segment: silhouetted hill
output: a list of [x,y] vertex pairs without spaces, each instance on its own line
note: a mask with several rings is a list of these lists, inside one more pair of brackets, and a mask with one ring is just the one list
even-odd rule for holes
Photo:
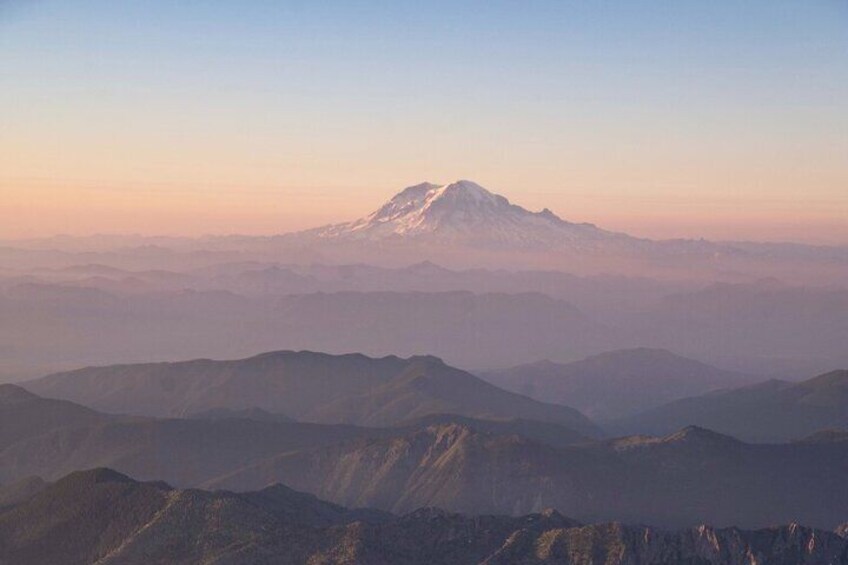
[[53,375],[25,384],[31,391],[47,396],[66,399],[107,412],[140,414],[151,416],[177,416],[215,409],[241,410],[247,408],[285,414],[300,421],[378,426],[395,424],[401,420],[433,414],[449,413],[480,418],[522,418],[558,423],[584,434],[598,434],[597,428],[579,412],[567,407],[543,403],[498,388],[468,373],[448,366],[435,357],[387,357],[376,359],[357,354],[335,356],[320,353],[284,351],[264,354],[246,359],[230,361],[199,360],[176,363],[158,363],[96,367]]
[[52,430],[61,429],[67,430],[106,421],[108,417],[85,407],[67,401],[42,398],[16,385],[5,384],[0,386],[0,451],[18,441],[43,434]]
[[638,433],[663,434],[685,425],[694,424],[726,433],[749,441],[776,442],[802,438],[819,431],[831,429],[848,429],[848,369],[830,372],[799,383],[791,383],[773,380],[746,387],[718,392],[680,400],[609,424],[609,428],[619,433]]
[[379,435],[379,431],[339,425],[302,424],[246,419],[158,419],[118,416],[103,414],[68,401],[43,398],[14,385],[2,385],[0,390],[0,481],[4,484],[34,475],[54,479],[74,470],[96,466],[111,466],[144,478],[166,478],[177,485],[193,485],[284,451],[340,442],[362,434]]
[[280,486],[246,494],[173,489],[162,483],[141,483],[106,468],[71,474],[11,509],[0,512],[0,561],[20,565],[61,563],[65,565],[90,564],[211,563],[253,565],[273,563],[305,563],[381,565],[389,563],[430,564],[605,563],[609,565],[691,563],[720,565],[729,563],[800,564],[843,563],[848,555],[848,541],[835,532],[809,529],[795,524],[755,531],[701,527],[675,532],[618,523],[582,525],[551,510],[527,516],[465,516],[428,507],[400,517],[373,512],[351,511]]
[[481,374],[483,378],[502,388],[549,402],[556,402],[575,407],[591,417],[601,420],[612,419],[639,412],[678,399],[718,389],[742,385],[752,380],[746,375],[723,370],[659,349],[638,348],[612,351],[567,364],[544,361]]
[[368,430],[351,426],[265,422],[243,419],[201,420],[126,420],[116,419],[102,423],[71,428],[60,428],[16,442],[0,452],[0,480],[4,483],[33,475],[54,479],[72,471],[99,465],[107,465],[145,479],[162,478],[175,485],[193,486],[229,473],[246,465],[257,463],[282,452],[333,444],[362,435],[379,436],[380,430]]

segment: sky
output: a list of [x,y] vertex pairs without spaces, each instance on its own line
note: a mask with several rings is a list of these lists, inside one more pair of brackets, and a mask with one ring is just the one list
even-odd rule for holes
[[367,214],[405,186],[469,178],[533,211],[548,207],[564,218],[649,237],[696,237],[848,244],[848,0],[704,0],[413,1],[0,0],[0,239],[58,234],[127,233],[190,235],[217,233],[271,234],[347,220]]

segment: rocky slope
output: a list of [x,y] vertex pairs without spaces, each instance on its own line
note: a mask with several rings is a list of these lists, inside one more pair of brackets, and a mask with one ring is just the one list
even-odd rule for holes
[[149,419],[99,415],[94,423],[49,427],[41,423],[52,416],[46,407],[57,402],[32,396],[30,411],[18,414],[42,433],[33,435],[23,432],[0,452],[0,507],[40,488],[38,483],[17,482],[35,474],[52,481],[74,470],[106,465],[144,480],[161,479],[180,487],[210,487],[253,491],[280,481],[338,504],[372,507],[402,513],[428,505],[469,513],[523,514],[551,507],[583,521],[621,520],[667,527],[689,527],[705,521],[718,525],[756,527],[793,521],[830,529],[845,521],[848,493],[843,484],[848,471],[848,444],[843,433],[822,433],[801,442],[776,445],[749,444],[701,428],[688,428],[664,437],[630,437],[604,441],[588,441],[556,424],[523,420],[483,420],[445,415],[422,417],[384,428],[258,421],[243,418],[189,419]]
[[604,563],[611,565],[684,563],[713,564],[839,564],[848,560],[848,541],[833,532],[806,528],[795,524],[755,531],[701,527],[680,531],[666,531],[644,526],[628,526],[617,523],[582,525],[553,511],[520,517],[459,515],[427,508],[399,517],[368,511],[352,511],[279,486],[264,491],[245,494],[176,490],[163,483],[140,483],[106,468],[71,474],[10,509],[0,512],[0,561],[21,565],[53,563],[75,564],[198,563],[243,564],[292,563],[381,565],[391,563],[427,564]]
[[279,481],[343,505],[369,506],[402,513],[423,506],[437,506],[460,512],[522,514],[551,507],[583,521],[620,520],[670,527],[692,526],[704,520],[717,525],[755,527],[796,520],[819,527],[832,528],[844,521],[843,514],[848,502],[848,493],[841,487],[842,477],[848,474],[848,442],[824,438],[818,441],[776,445],[751,445],[705,429],[690,427],[664,437],[631,437],[559,448],[516,435],[501,435],[483,432],[462,423],[442,423],[382,438],[361,438],[324,448],[293,451],[243,468],[208,485],[221,488],[244,489],[257,488]]

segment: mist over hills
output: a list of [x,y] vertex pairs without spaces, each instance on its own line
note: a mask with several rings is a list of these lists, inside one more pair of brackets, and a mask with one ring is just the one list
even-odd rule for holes
[[598,558],[611,565],[635,562],[653,564],[674,562],[741,563],[755,558],[758,563],[838,563],[848,555],[848,542],[836,532],[809,529],[795,524],[755,531],[701,527],[679,531],[666,531],[644,526],[625,526],[618,523],[583,525],[554,511],[514,518],[502,516],[465,516],[427,508],[402,516],[346,509],[278,485],[256,492],[242,494],[174,489],[163,483],[140,483],[110,469],[94,469],[69,475],[0,513],[0,558],[24,565],[60,562],[70,565],[87,563],[126,564],[159,562],[178,563],[212,562],[225,564],[294,563],[344,563],[379,564],[397,562],[415,564],[592,562]]
[[224,236],[189,238],[97,235],[89,238],[61,237],[1,243],[0,260],[8,266],[30,267],[97,263],[136,269],[198,268],[219,263],[239,261],[279,261],[293,263],[367,263],[385,266],[399,266],[427,260],[457,268],[477,267],[565,270],[581,274],[620,273],[672,277],[704,276],[722,280],[739,276],[754,278],[773,276],[796,282],[817,283],[843,280],[848,270],[848,248],[775,243],[731,242],[711,242],[700,239],[655,241],[607,231],[590,224],[565,221],[547,209],[535,214],[469,180],[444,184],[423,183],[406,188],[369,215],[353,221],[299,232],[266,237]]
[[[373,288],[396,285],[402,288],[432,286],[432,291],[324,291],[301,294],[245,294],[225,289],[121,292],[67,282],[0,284],[0,315],[16,322],[0,326],[0,376],[16,380],[86,365],[186,359],[194,357],[233,358],[276,349],[307,349],[335,353],[361,352],[370,355],[435,355],[454,365],[477,371],[504,368],[546,359],[565,363],[610,350],[637,347],[660,348],[725,369],[790,379],[845,366],[848,360],[844,344],[848,336],[848,290],[792,287],[775,283],[706,286],[699,282],[691,291],[642,279],[573,277],[551,273],[456,272],[424,265],[398,271],[361,267],[308,269],[324,288]],[[221,267],[216,273],[240,273],[252,266]],[[436,290],[451,287],[470,290]]]
[[25,385],[38,394],[75,401],[102,411],[150,416],[180,416],[213,409],[245,410],[255,408],[309,422],[381,426],[394,424],[406,419],[444,413],[495,419],[522,418],[557,423],[591,436],[599,431],[586,417],[569,407],[539,402],[495,387],[466,372],[453,368],[434,357],[415,357],[408,359],[393,357],[374,359],[359,354],[338,356],[309,352],[284,351],[264,354],[246,359],[230,361],[197,360],[184,362],[96,367],[48,376]]
[[755,379],[751,376],[724,370],[676,355],[666,350],[639,348],[607,352],[568,364],[564,364],[542,361],[498,371],[482,373],[481,377],[508,390],[553,402],[571,404],[589,416],[601,420],[624,417],[671,401],[717,389],[738,387]]
[[736,389],[725,390],[683,399],[607,424],[608,428],[619,433],[638,433],[661,434],[677,429],[682,422],[699,425],[751,441],[768,442],[797,440],[823,430],[835,429],[848,430],[848,370],[837,370],[797,383],[772,380]]
[[[817,527],[832,528],[844,521],[845,499],[840,484],[848,469],[848,442],[843,434],[819,434],[807,441],[769,445],[750,444],[702,428],[688,427],[663,437],[640,436],[592,441],[558,424],[535,421],[435,415],[382,428],[262,421],[241,417],[204,419],[160,419],[104,415],[90,423],[78,419],[89,409],[38,397],[7,384],[3,389],[25,398],[29,410],[23,410],[18,400],[0,403],[0,419],[5,410],[39,433],[22,430],[0,450],[0,484],[12,483],[33,475],[53,480],[76,469],[105,465],[146,480],[160,479],[182,487],[210,487],[249,491],[280,482],[338,504],[369,507],[403,513],[425,506],[440,506],[448,510],[472,513],[523,514],[551,507],[585,522],[616,520],[678,528],[703,523],[756,527],[795,520]],[[47,408],[58,402],[70,407],[66,423],[55,420]]]
[[267,237],[215,236],[195,238],[124,236],[63,237],[14,242],[0,248],[0,315],[17,323],[0,327],[0,380],[18,380],[85,365],[208,357],[243,357],[261,350],[298,349],[374,355],[435,355],[467,370],[496,370],[546,359],[563,364],[614,349],[643,347],[669,350],[725,369],[790,379],[843,366],[848,362],[843,345],[848,338],[848,250],[788,244],[720,243],[703,241],[650,241],[559,218],[551,211],[531,212],[468,180],[445,184],[426,183],[407,188],[363,219],[298,233]]
[[848,1],[670,1],[411,2],[0,0],[0,220],[0,565],[848,565]]
[[844,370],[800,382],[805,377],[848,366],[848,254],[842,249],[794,245],[646,240],[563,219],[550,211],[530,212],[470,181],[409,187],[364,219],[273,237],[148,238],[103,236],[19,242],[0,248],[0,319],[13,322],[0,325],[0,379],[23,381],[25,388],[0,385],[0,561],[46,563],[60,554],[78,562],[124,563],[207,559],[222,563],[313,562],[586,562],[603,557],[613,563],[842,562],[847,503],[848,421]]
[[[4,422],[4,442],[0,449],[0,483],[4,484],[34,475],[54,479],[75,470],[97,466],[111,466],[149,480],[164,478],[176,485],[193,486],[231,472],[235,469],[285,451],[335,443],[356,437],[365,431],[357,427],[258,421],[244,418],[214,419],[156,419],[104,414],[67,401],[42,398],[14,385],[1,385],[0,421]],[[367,430],[369,436],[380,435],[380,430]]]

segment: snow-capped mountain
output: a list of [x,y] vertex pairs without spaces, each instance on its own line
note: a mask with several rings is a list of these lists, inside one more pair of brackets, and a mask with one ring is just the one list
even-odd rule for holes
[[316,230],[318,237],[325,239],[343,239],[368,241],[390,239],[408,239],[477,244],[550,245],[569,242],[605,240],[622,236],[585,223],[573,223],[563,220],[547,209],[540,212],[531,212],[469,180],[462,180],[444,185],[424,183],[406,188],[373,213],[361,219]]

